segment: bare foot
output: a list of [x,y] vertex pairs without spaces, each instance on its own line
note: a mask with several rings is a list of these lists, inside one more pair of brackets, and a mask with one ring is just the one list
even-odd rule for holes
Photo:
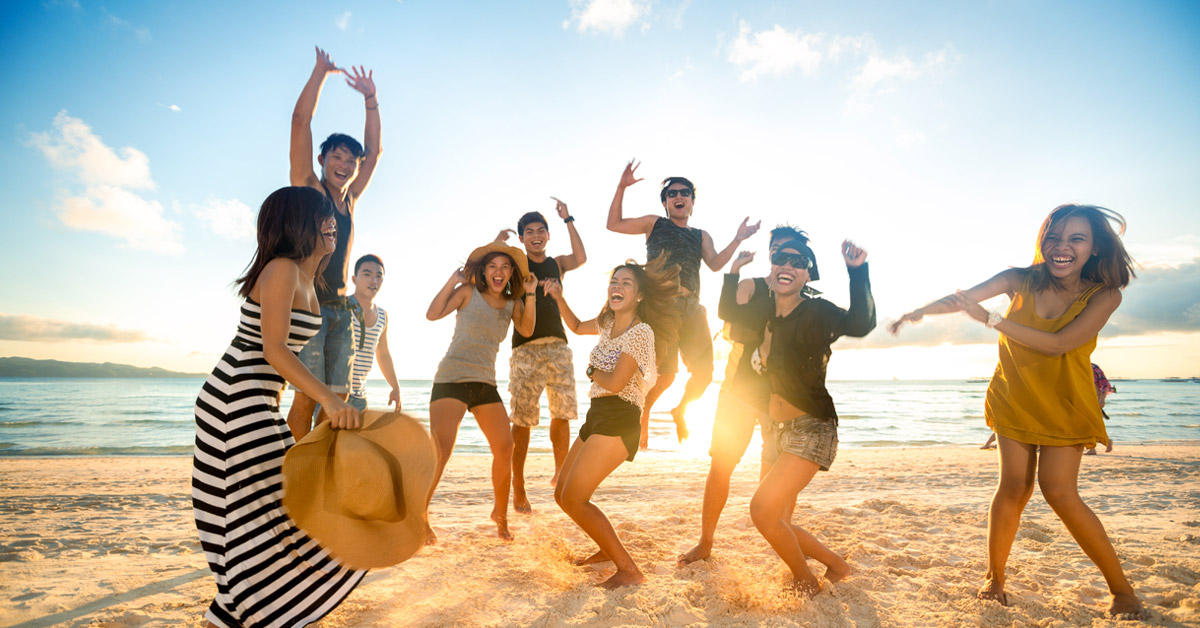
[[687,427],[685,416],[686,409],[682,406],[678,406],[670,411],[676,427],[677,437],[680,443],[688,439],[690,433]]
[[1095,447],[1086,450],[1083,455],[1097,455],[1097,452]]
[[849,564],[844,561],[842,561],[841,565],[827,567],[825,574],[825,578],[831,583],[835,583],[843,580],[854,573],[853,569]]
[[820,593],[821,590],[819,582],[815,580],[802,580],[794,579],[791,585],[791,589],[802,599],[809,599]]
[[1113,448],[1113,442],[1110,438],[1110,441],[1107,443],[1105,453],[1109,453],[1112,452]]
[[514,538],[508,528],[507,520],[506,516],[493,513],[491,517],[493,521],[497,524],[497,535],[501,540],[510,541],[514,539]]
[[998,602],[1003,606],[1009,606],[1003,583],[992,579],[987,579],[983,587],[981,587],[977,593],[977,598],[981,600],[993,600]]
[[559,477],[560,471],[557,467],[553,476],[549,482],[552,487],[556,487]]
[[1113,595],[1112,602],[1106,614],[1109,617],[1118,620],[1143,620],[1147,617],[1141,602],[1135,594],[1129,593]]
[[588,557],[574,561],[575,566],[582,566],[607,562],[611,560],[603,551],[599,551]]
[[516,512],[524,514],[530,514],[532,511],[531,505],[526,494],[523,489],[519,491],[515,490],[514,491],[513,505]]
[[705,560],[709,558],[711,554],[711,543],[706,544],[702,542],[692,548],[677,558],[677,565],[684,566],[701,560]]
[[438,542],[438,537],[430,525],[427,523],[425,532],[424,545],[429,546],[436,545]]
[[611,577],[598,585],[602,588],[610,590],[625,586],[629,586],[641,584],[644,580],[644,574],[635,568],[633,571],[627,571],[619,570]]

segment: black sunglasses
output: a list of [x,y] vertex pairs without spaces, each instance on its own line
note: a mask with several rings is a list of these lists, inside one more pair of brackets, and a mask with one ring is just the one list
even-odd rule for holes
[[685,198],[690,198],[692,195],[692,189],[668,189],[665,193],[668,198],[674,198],[678,196],[681,196]]
[[813,262],[809,257],[803,254],[780,251],[773,254],[770,259],[771,265],[780,266],[788,265],[795,269],[802,269],[807,270],[812,268]]

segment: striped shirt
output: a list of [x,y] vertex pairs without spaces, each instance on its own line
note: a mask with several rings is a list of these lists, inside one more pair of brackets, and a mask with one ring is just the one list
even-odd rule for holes
[[353,317],[353,342],[356,350],[352,372],[351,396],[361,399],[366,399],[366,378],[372,368],[377,344],[379,338],[386,326],[387,320],[386,310],[377,306],[377,322],[367,329],[365,335],[362,329],[366,319],[361,319],[357,316]]

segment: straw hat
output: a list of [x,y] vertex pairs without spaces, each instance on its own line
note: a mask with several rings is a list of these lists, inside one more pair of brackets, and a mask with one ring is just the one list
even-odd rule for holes
[[472,251],[468,258],[468,263],[481,261],[484,257],[490,253],[496,252],[505,254],[514,260],[519,274],[515,277],[514,292],[516,297],[521,297],[524,292],[523,279],[530,274],[526,255],[521,249],[506,245],[500,242],[491,242]]
[[286,453],[283,465],[284,487],[283,505],[296,524],[344,566],[355,569],[379,568],[398,564],[413,555],[423,545],[426,525],[426,501],[432,483],[435,466],[434,450],[427,432],[415,419],[399,412],[366,411],[363,415],[363,428],[354,430],[333,430],[325,420]]

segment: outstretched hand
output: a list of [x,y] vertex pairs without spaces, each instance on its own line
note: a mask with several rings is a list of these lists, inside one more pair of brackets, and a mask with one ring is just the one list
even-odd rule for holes
[[560,219],[566,220],[569,216],[569,212],[567,206],[564,202],[553,196],[549,197],[556,202],[556,211]]
[[761,226],[761,220],[752,225],[748,224],[749,217],[746,217],[737,230],[736,239],[739,241],[744,241],[756,233]]
[[373,71],[365,69],[362,65],[355,69],[352,65],[346,79],[347,84],[360,93],[367,99],[374,97],[376,94],[376,87],[373,81]]
[[923,311],[919,309],[905,314],[888,326],[889,332],[893,335],[897,335],[901,327],[906,321],[914,324],[922,320],[924,315]]
[[636,159],[631,159],[627,164],[624,170],[619,186],[623,188],[630,186],[638,182],[643,180],[643,178],[636,178],[635,175],[636,169],[640,166],[640,162],[636,162]]
[[329,54],[315,46],[316,56],[316,61],[314,70],[322,73],[326,75],[334,73],[343,73],[342,69],[337,67],[332,60]]
[[859,247],[849,240],[844,240],[842,244],[842,252],[847,267],[854,268],[861,266],[866,262],[867,256],[866,250]]
[[501,230],[495,238],[494,242],[501,243],[506,243],[509,237],[516,234],[515,230],[506,228]]
[[750,263],[754,259],[755,253],[751,251],[740,251],[732,263],[730,269],[731,274],[739,274],[741,268]]

